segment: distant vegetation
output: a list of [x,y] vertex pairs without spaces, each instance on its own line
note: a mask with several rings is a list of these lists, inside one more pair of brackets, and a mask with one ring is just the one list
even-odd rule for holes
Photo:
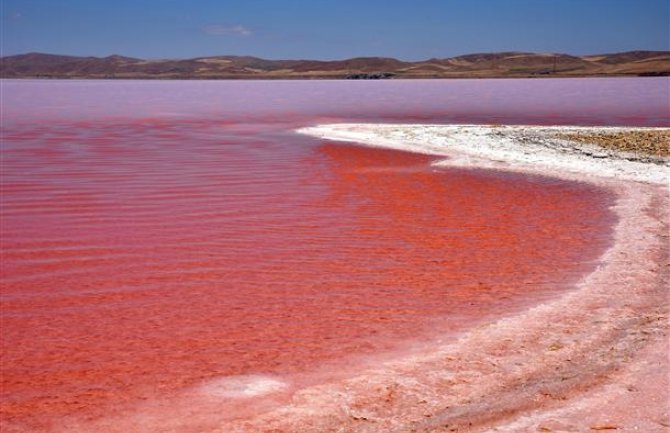
[[634,51],[623,53],[581,56],[516,52],[473,54],[444,59],[430,59],[425,61],[407,62],[391,58],[368,57],[334,61],[296,60],[268,60],[254,57],[234,56],[218,56],[179,60],[147,60],[125,57],[116,55],[102,58],[94,57],[80,57],[33,53],[0,58],[0,78],[127,78],[194,79],[317,79],[321,78],[338,79],[447,78],[539,77],[545,76],[566,77],[607,76],[670,76],[670,51]]

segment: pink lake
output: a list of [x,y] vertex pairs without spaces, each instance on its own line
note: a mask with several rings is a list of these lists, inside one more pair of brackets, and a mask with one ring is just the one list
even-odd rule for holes
[[2,289],[1,293],[2,347],[0,421],[3,432],[54,432],[67,430],[66,423],[92,421],[132,411],[145,402],[166,401],[179,393],[220,378],[255,375],[290,378],[353,364],[362,357],[402,350],[439,335],[447,336],[561,294],[594,268],[611,240],[613,196],[591,185],[495,171],[436,169],[428,156],[315,140],[291,132],[297,127],[330,122],[476,123],[668,126],[668,78],[618,79],[351,81],[2,81]]

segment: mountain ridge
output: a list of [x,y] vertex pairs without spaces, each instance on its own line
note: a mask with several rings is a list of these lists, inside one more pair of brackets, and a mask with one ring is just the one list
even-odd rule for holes
[[404,61],[387,57],[357,57],[339,60],[272,60],[251,56],[220,55],[180,59],[147,60],[114,54],[106,57],[60,55],[35,52],[4,57],[0,57],[0,78],[93,78],[164,79],[302,79],[383,78],[500,78],[545,76],[566,77],[609,76],[670,76],[670,51],[637,51],[579,56],[562,53],[507,52],[475,53],[446,58],[436,58],[418,61]]

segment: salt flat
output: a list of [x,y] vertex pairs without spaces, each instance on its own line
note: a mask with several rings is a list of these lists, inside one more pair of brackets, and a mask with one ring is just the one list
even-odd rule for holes
[[584,177],[610,178],[666,185],[670,177],[670,159],[615,151],[588,144],[559,138],[565,134],[591,132],[662,131],[670,134],[670,128],[577,127],[555,126],[514,126],[452,125],[337,124],[300,128],[300,133],[332,140],[354,142],[369,145],[449,157],[435,164],[443,166],[473,167],[510,170],[530,173],[549,174],[559,178],[580,180]]

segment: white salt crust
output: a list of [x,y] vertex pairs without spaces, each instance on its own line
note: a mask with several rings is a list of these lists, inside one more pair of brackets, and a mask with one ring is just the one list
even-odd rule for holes
[[199,392],[206,396],[229,398],[247,398],[261,396],[285,390],[289,384],[274,377],[259,375],[239,375],[237,376],[227,376],[210,381],[200,387]]
[[597,147],[556,138],[556,134],[580,132],[600,132],[641,131],[655,129],[670,130],[669,128],[572,127],[449,125],[342,124],[341,124],[315,126],[298,129],[299,133],[329,140],[352,142],[366,145],[448,157],[435,165],[462,167],[490,168],[530,173],[546,174],[561,178],[575,179],[575,175],[581,177],[597,177],[667,185],[670,178],[670,161],[666,158],[650,158],[632,154],[605,150]]

